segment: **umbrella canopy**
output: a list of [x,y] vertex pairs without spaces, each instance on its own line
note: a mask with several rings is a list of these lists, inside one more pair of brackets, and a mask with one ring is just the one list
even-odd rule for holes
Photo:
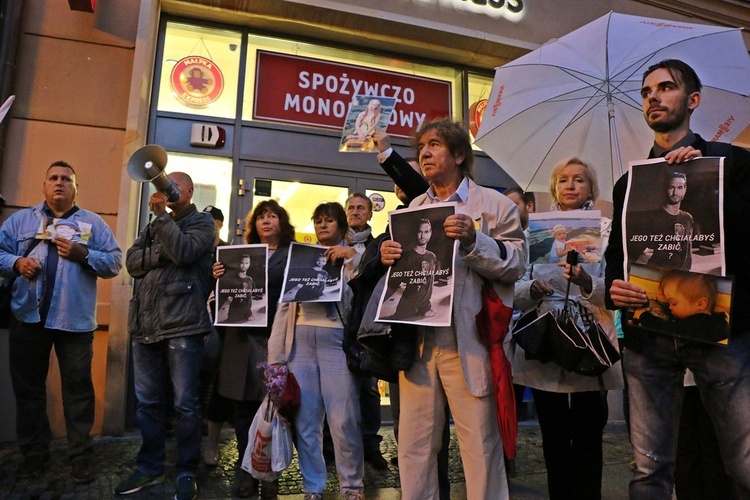
[[597,170],[603,200],[611,200],[611,188],[627,167],[629,161],[645,158],[653,142],[653,133],[646,124],[642,114],[640,92],[643,73],[649,66],[665,59],[681,59],[695,69],[704,84],[700,105],[691,118],[691,129],[707,140],[733,141],[750,123],[750,59],[739,29],[692,24],[613,13],[604,16],[497,69],[492,90],[475,142],[491,157],[525,190],[548,191],[551,167],[564,158],[578,156]]
[[[517,428],[517,419],[514,390],[512,380],[512,371],[510,362],[507,358],[503,349],[503,342],[508,332],[513,310],[504,304],[489,282],[485,281],[482,291],[482,308],[476,316],[476,322],[480,341],[488,346],[492,375],[498,424],[505,455],[508,460],[513,460],[516,456]],[[513,476],[513,463],[509,472]]]

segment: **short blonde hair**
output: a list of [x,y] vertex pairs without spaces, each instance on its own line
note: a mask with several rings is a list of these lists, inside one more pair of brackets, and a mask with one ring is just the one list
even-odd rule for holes
[[558,203],[558,200],[556,191],[557,181],[561,171],[566,167],[571,164],[584,166],[586,176],[591,188],[591,195],[589,199],[593,202],[598,198],[598,181],[596,173],[590,166],[578,157],[571,157],[558,162],[552,169],[550,175],[550,193],[553,204]]
[[560,224],[556,224],[552,229],[553,236],[560,232],[567,232],[567,228],[564,225]]

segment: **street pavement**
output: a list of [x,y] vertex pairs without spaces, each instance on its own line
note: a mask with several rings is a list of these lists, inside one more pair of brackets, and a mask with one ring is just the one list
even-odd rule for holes
[[[136,430],[122,437],[95,437],[95,460],[98,476],[91,484],[79,485],[72,481],[66,457],[67,446],[65,439],[54,440],[52,447],[52,459],[50,465],[42,475],[32,479],[16,480],[13,472],[21,462],[21,455],[15,443],[0,444],[0,498],[24,500],[29,499],[94,499],[117,498],[112,492],[115,486],[132,471],[135,456],[140,444],[140,436]],[[509,481],[512,500],[539,500],[548,498],[546,491],[546,476],[541,446],[541,433],[535,421],[528,421],[520,423],[516,464],[516,476]],[[602,492],[603,500],[627,499],[627,485],[631,472],[627,469],[632,455],[623,422],[611,422],[604,431],[604,472]],[[237,452],[233,429],[225,427],[222,433],[218,466],[210,468],[202,465],[198,475],[199,499],[230,499]],[[385,471],[378,471],[366,464],[364,481],[367,500],[400,500],[398,469],[392,465]],[[452,431],[450,450],[451,500],[466,500],[465,485],[455,432]],[[281,477],[279,499],[284,500],[302,500],[302,484],[295,454],[294,461]],[[159,499],[172,498],[174,494],[173,467],[167,467],[167,482],[126,497],[130,499]],[[396,445],[391,427],[383,427],[381,449],[387,461],[396,454]],[[325,500],[339,499],[335,470],[330,466]],[[173,463],[175,441],[171,438],[168,442],[167,463]]]

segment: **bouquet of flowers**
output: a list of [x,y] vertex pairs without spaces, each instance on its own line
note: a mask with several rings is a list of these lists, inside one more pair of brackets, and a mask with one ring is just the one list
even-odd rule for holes
[[295,377],[289,370],[287,364],[270,364],[266,362],[261,362],[256,366],[264,371],[264,383],[267,389],[269,397],[276,407],[279,414],[288,420],[292,420],[298,409],[300,404],[300,389]]

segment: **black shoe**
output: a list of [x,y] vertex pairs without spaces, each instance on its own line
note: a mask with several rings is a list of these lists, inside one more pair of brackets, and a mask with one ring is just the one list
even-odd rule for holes
[[25,457],[23,461],[16,471],[15,475],[17,479],[27,479],[38,475],[47,467],[50,458],[49,455],[34,455]]
[[388,463],[382,455],[379,450],[365,453],[364,458],[365,462],[371,465],[374,469],[379,470],[386,470],[388,467]]
[[197,484],[196,479],[193,475],[185,474],[178,477],[176,481],[176,492],[173,500],[194,500],[197,496]]
[[276,500],[278,497],[279,484],[278,480],[269,482],[267,481],[261,481],[260,498],[262,500]]
[[233,496],[240,498],[248,498],[256,496],[258,492],[259,481],[256,479],[249,473],[242,469],[238,469],[235,478],[235,484],[233,490]]
[[89,457],[78,457],[71,462],[71,475],[74,482],[78,484],[84,484],[92,482],[95,478],[95,469],[94,465]]

